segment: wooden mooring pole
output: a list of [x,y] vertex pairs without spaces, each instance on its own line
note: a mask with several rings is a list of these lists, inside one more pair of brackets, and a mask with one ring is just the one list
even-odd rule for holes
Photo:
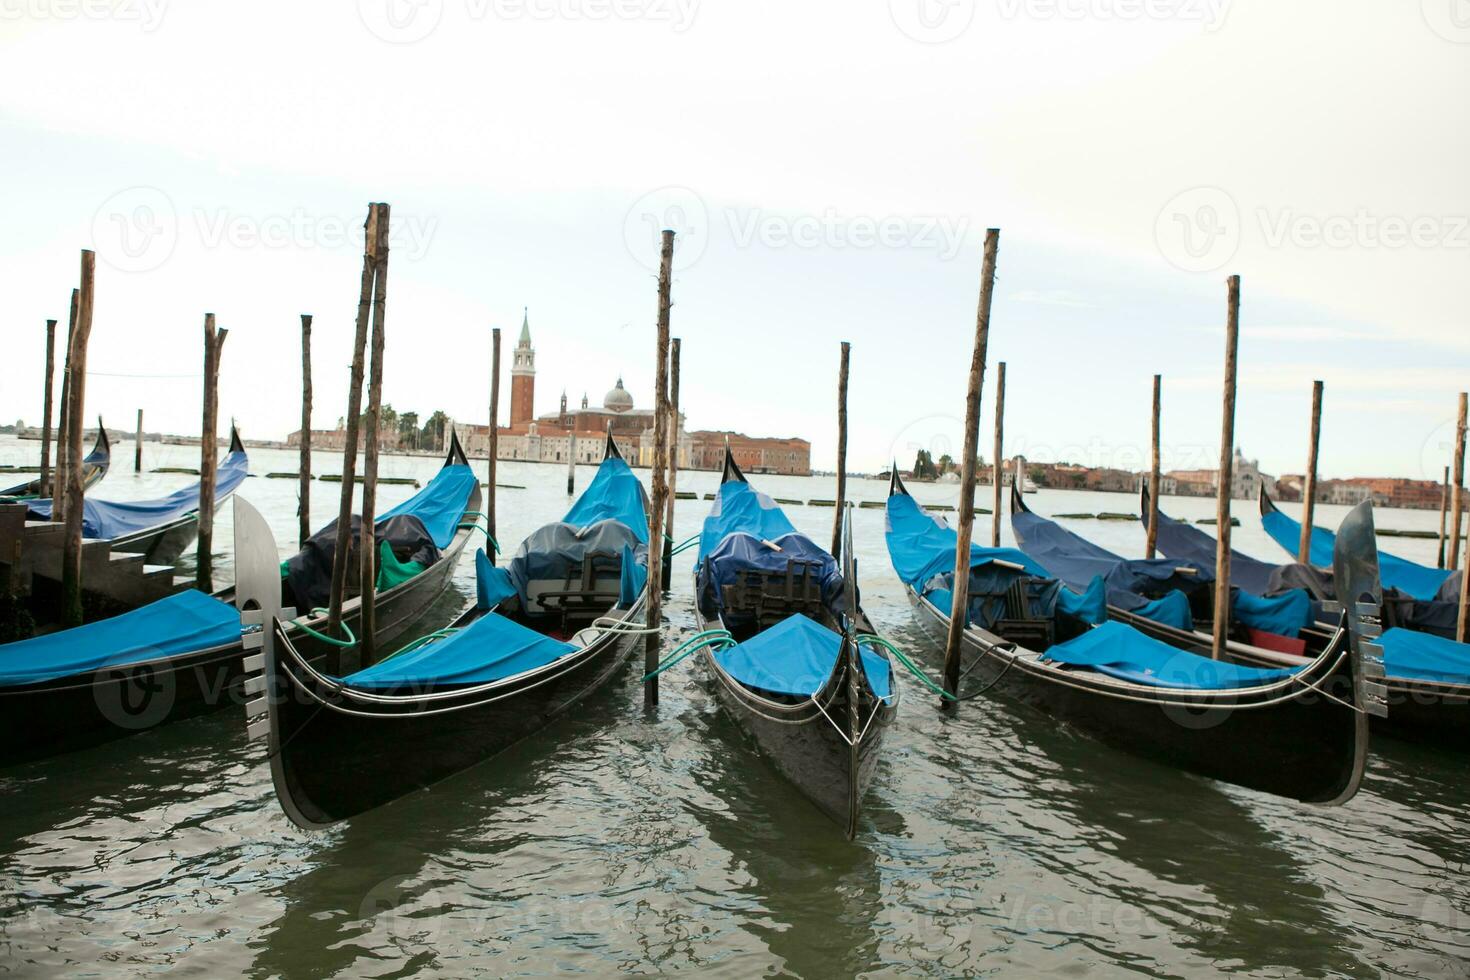
[[217,433],[218,409],[218,376],[221,353],[228,329],[216,329],[214,313],[206,313],[204,324],[204,384],[201,441],[196,580],[198,589],[206,593],[213,592],[212,565],[212,540],[218,448]]
[[64,488],[66,507],[62,571],[62,625],[68,628],[82,625],[83,619],[81,570],[84,478],[82,462],[82,424],[84,415],[87,347],[92,326],[94,299],[95,253],[90,250],[81,250],[80,287],[76,294],[75,328],[71,333],[67,360],[71,377],[68,396],[72,407],[67,416],[68,426],[66,484]]
[[376,621],[376,584],[379,555],[375,535],[376,499],[379,457],[379,424],[384,348],[384,336],[389,249],[390,205],[382,203],[377,205],[377,241],[375,249],[375,281],[372,308],[371,361],[368,373],[368,408],[365,416],[364,449],[364,474],[359,552],[361,608],[359,636],[362,667],[376,663],[375,643]]
[[46,322],[46,339],[45,374],[43,388],[43,410],[41,460],[41,466],[38,482],[38,495],[43,498],[47,496],[51,475],[51,432],[53,405],[53,386],[56,320],[49,318]]
[[298,536],[302,548],[311,535],[310,513],[312,430],[311,330],[313,318],[312,314],[301,314],[302,362],[302,404],[299,455],[298,519],[299,523]]
[[664,531],[664,554],[662,560],[662,589],[669,592],[671,586],[672,564],[674,541],[674,515],[676,503],[675,489],[678,464],[679,430],[679,401],[681,342],[679,338],[672,338],[670,350],[669,411],[668,468],[668,487]]
[[70,462],[71,365],[73,340],[76,330],[80,290],[72,289],[68,325],[64,348],[57,451],[57,471],[53,480],[51,521],[65,523],[66,503],[68,495]]
[[[1004,475],[1003,458],[1004,406],[1005,394],[1006,362],[1001,361],[997,363],[996,396],[993,443],[993,490],[991,547],[1000,548],[1001,518],[1002,509],[1001,490]],[[1018,492],[1024,492],[1024,481],[1016,487]]]
[[1463,392],[1459,396],[1453,462],[1451,491],[1449,569],[1453,571],[1459,567],[1460,539],[1465,477],[1464,473],[1467,421],[1467,393]]
[[1223,659],[1230,626],[1230,544],[1231,532],[1230,513],[1233,476],[1234,428],[1239,323],[1240,277],[1236,275],[1227,278],[1227,313],[1221,445],[1217,492],[1217,543],[1212,654],[1214,659]]
[[[661,647],[661,597],[665,494],[668,490],[663,471],[667,439],[668,405],[668,373],[672,262],[675,232],[666,228],[661,234],[660,268],[658,286],[654,428],[654,452],[652,462],[652,524],[648,557],[649,565],[647,583],[647,627],[654,631],[645,637],[645,674],[651,674],[657,669]],[[655,674],[645,682],[645,704],[650,706],[658,704],[658,678]]]
[[1449,490],[1449,483],[1450,467],[1446,465],[1443,471],[1443,477],[1441,489],[1441,503],[1440,508],[1437,553],[1437,567],[1441,569],[1446,568],[1446,526]]
[[1145,559],[1155,559],[1157,547],[1159,501],[1161,478],[1161,374],[1153,375],[1151,415],[1151,459],[1149,479],[1149,499],[1148,512],[1144,517],[1147,523]]
[[376,267],[375,252],[377,241],[377,207],[371,204],[365,225],[363,267],[351,365],[348,411],[345,417],[342,482],[333,559],[328,628],[333,635],[339,633],[351,544],[351,520],[355,477],[364,370],[364,352],[368,337],[373,285]]
[[576,441],[575,430],[569,434],[568,451],[567,484],[567,495],[570,497],[575,494],[575,461]]
[[[486,511],[487,529],[490,542],[496,541],[496,489],[498,446],[498,407],[500,387],[500,367],[501,333],[499,328],[492,328],[492,355],[489,415]],[[488,544],[485,550],[492,564],[496,563],[496,550],[494,544]]]
[[945,653],[944,690],[952,696],[957,695],[963,635],[968,624],[968,588],[977,468],[979,409],[983,384],[998,247],[999,229],[991,228],[985,234],[980,291],[973,348],[966,397],[966,410],[956,548],[951,615]]
[[831,553],[841,565],[842,530],[845,506],[847,455],[847,409],[850,357],[850,342],[841,341],[838,386],[838,430],[836,476],[835,509]]
[[1465,562],[1465,570],[1462,574],[1458,606],[1456,634],[1456,640],[1460,643],[1465,643],[1467,638],[1467,620],[1470,620],[1470,535],[1466,535],[1467,550]]
[[136,475],[141,472],[143,436],[143,409],[139,408],[137,412],[135,432],[135,446],[134,471]]
[[1303,489],[1303,514],[1298,556],[1299,563],[1311,565],[1311,541],[1314,524],[1315,501],[1317,481],[1323,389],[1324,383],[1320,380],[1314,380],[1312,390],[1311,413],[1308,460]]

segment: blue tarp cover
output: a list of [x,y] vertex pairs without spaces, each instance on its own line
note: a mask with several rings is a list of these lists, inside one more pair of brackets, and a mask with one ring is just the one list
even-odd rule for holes
[[[1207,569],[1214,567],[1217,544],[1215,537],[1185,521],[1176,520],[1160,512],[1158,516],[1157,549],[1159,553],[1169,558],[1191,563]],[[1230,583],[1258,596],[1271,592],[1271,576],[1279,566],[1258,559],[1231,548]]]
[[619,607],[630,608],[635,604],[645,585],[648,573],[646,565],[639,562],[636,553],[631,547],[625,546],[622,552],[619,597]]
[[466,510],[470,496],[477,485],[477,478],[469,466],[462,464],[451,464],[443,467],[427,485],[407,501],[378,516],[374,524],[379,524],[395,516],[409,515],[419,518],[438,547],[443,550],[450,545]]
[[820,586],[822,602],[835,609],[842,594],[843,580],[835,558],[800,532],[792,531],[770,541],[780,549],[772,548],[760,539],[742,531],[729,533],[703,560],[699,568],[697,585],[699,600],[706,615],[714,615],[723,608],[723,587],[736,583],[740,572],[749,570],[775,574],[785,574],[791,560],[816,562],[820,569],[814,574]]
[[[1395,588],[1417,599],[1424,600],[1434,599],[1441,585],[1450,573],[1446,570],[1428,567],[1379,550],[1378,559],[1381,585],[1385,588]],[[1271,538],[1291,555],[1298,554],[1301,530],[1300,522],[1289,517],[1280,511],[1274,509],[1262,516],[1263,527]],[[1310,556],[1311,564],[1329,569],[1333,567],[1335,542],[1335,533],[1319,527],[1314,527],[1311,536]]]
[[1401,628],[1393,628],[1384,632],[1379,642],[1383,646],[1385,673],[1391,677],[1426,680],[1459,684],[1470,684],[1470,644],[1463,644],[1441,637]]
[[[840,635],[803,615],[794,614],[780,623],[744,642],[718,652],[714,656],[724,670],[747,687],[794,697],[808,697],[818,692],[831,676],[842,642]],[[891,692],[891,671],[887,659],[866,648],[860,648],[860,658],[874,696],[887,699]]]
[[796,533],[795,528],[777,504],[768,496],[753,489],[748,483],[737,481],[721,483],[710,512],[704,520],[700,538],[698,559],[701,563],[727,536],[738,533],[773,542],[786,535]]
[[1111,605],[1167,626],[1186,631],[1193,630],[1193,618],[1188,598],[1179,590],[1172,590],[1163,596],[1150,600],[1136,593],[1115,589],[1107,589],[1108,601]]
[[1241,588],[1231,588],[1232,618],[1252,628],[1287,637],[1297,637],[1301,629],[1313,622],[1312,601],[1304,589],[1295,589],[1276,596],[1268,597],[1256,596]]
[[625,461],[618,457],[608,456],[602,461],[593,480],[564,517],[563,522],[580,527],[585,527],[606,519],[616,520],[630,528],[641,543],[648,544],[649,536],[646,508],[647,495],[641,483]]
[[387,688],[479,684],[503,679],[549,664],[577,648],[570,644],[551,638],[495,613],[489,613],[448,637],[392,657],[343,679],[347,684],[362,688]]
[[1058,592],[1056,606],[1056,610],[1086,623],[1097,624],[1107,620],[1107,591],[1103,578],[1095,575],[1084,592],[1079,593],[1064,585]]
[[484,549],[478,549],[475,554],[477,593],[477,609],[486,610],[493,608],[499,603],[518,594],[508,569],[496,566],[490,561]]
[[[1106,577],[1110,589],[1158,594],[1177,588],[1188,593],[1208,584],[1213,578],[1210,569],[1174,559],[1126,559],[1097,545],[1051,520],[1027,511],[1011,514],[1012,528],[1021,549],[1047,570],[1075,590],[1082,591],[1088,588],[1094,575]],[[1179,574],[1180,567],[1192,568],[1195,574]]]
[[[83,537],[90,539],[111,539],[156,527],[197,511],[199,505],[200,485],[197,481],[164,497],[150,500],[115,502],[86,497],[83,502]],[[248,455],[241,450],[227,455],[216,469],[216,501],[222,500],[235,490],[248,474]],[[38,500],[29,504],[29,512],[32,520],[50,520],[52,505],[50,500]]]
[[[894,494],[887,499],[885,537],[892,563],[901,580],[916,589],[921,588],[935,575],[954,571],[958,533],[944,521],[925,512],[913,498],[906,494]],[[1017,549],[981,547],[971,542],[972,568],[999,560],[1019,565],[1032,575],[1044,578],[1054,577],[1039,564]]]
[[191,589],[124,614],[82,626],[0,646],[0,686],[32,684],[113,667],[198,651],[240,640],[241,630],[240,616],[233,606]]
[[1198,656],[1152,638],[1125,624],[1109,621],[1080,636],[1047,649],[1044,656],[1052,661],[1091,668],[1124,680],[1161,687],[1209,690],[1225,690],[1259,685],[1291,676],[1297,669],[1268,669],[1248,667]]

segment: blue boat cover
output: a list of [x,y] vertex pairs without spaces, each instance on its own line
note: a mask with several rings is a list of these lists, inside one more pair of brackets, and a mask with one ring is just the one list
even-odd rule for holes
[[[83,503],[83,537],[90,539],[112,539],[156,527],[198,511],[201,485],[197,482],[163,497],[151,500],[116,502],[85,497]],[[248,456],[243,450],[228,454],[217,468],[215,498],[217,502],[228,497],[248,475]],[[37,500],[29,504],[30,520],[50,520],[52,509],[51,500]]]
[[1402,628],[1393,628],[1384,632],[1379,641],[1384,651],[1385,674],[1391,677],[1470,685],[1470,644],[1463,644],[1441,637]]
[[1254,595],[1241,588],[1231,587],[1232,618],[1252,628],[1282,636],[1296,638],[1303,627],[1311,625],[1314,620],[1312,602],[1307,592],[1302,589],[1294,589],[1276,596],[1266,597]]
[[31,639],[0,645],[0,686],[25,685],[188,653],[239,641],[242,627],[236,608],[196,590],[185,591],[118,616]]
[[1057,595],[1056,610],[1083,622],[1091,624],[1103,623],[1107,617],[1107,592],[1104,580],[1101,576],[1094,576],[1086,590],[1080,594],[1063,584]]
[[1226,690],[1254,686],[1286,678],[1301,668],[1271,669],[1249,667],[1203,657],[1176,648],[1146,635],[1126,624],[1110,621],[1066,642],[1051,647],[1043,654],[1049,660],[1070,665],[1090,667],[1104,674],[1137,683],[1160,687],[1202,690]]
[[[1169,558],[1191,563],[1203,568],[1214,568],[1217,545],[1215,537],[1185,521],[1176,520],[1160,512],[1158,516],[1157,551]],[[1230,583],[1258,596],[1270,594],[1272,574],[1280,567],[1245,554],[1231,547]]]
[[[1397,589],[1417,599],[1428,600],[1435,598],[1449,571],[1430,567],[1378,550],[1380,580],[1383,587]],[[1279,510],[1273,509],[1262,516],[1263,527],[1271,538],[1291,555],[1298,554],[1301,530],[1300,522],[1289,517]],[[1311,564],[1329,569],[1333,567],[1335,536],[1334,532],[1315,526],[1311,535],[1310,556]]]
[[1174,559],[1126,559],[1099,546],[1052,521],[1028,511],[1011,514],[1013,532],[1022,550],[1053,575],[1078,592],[1087,589],[1094,575],[1103,575],[1107,581],[1110,591],[1119,590],[1147,595],[1163,595],[1171,589],[1178,589],[1188,594],[1213,582],[1212,568]]
[[466,685],[493,682],[538,668],[556,660],[578,648],[540,633],[496,613],[489,613],[448,637],[393,656],[344,678],[345,683],[358,688],[413,688],[434,685]]
[[[744,642],[713,654],[722,668],[747,687],[792,697],[809,697],[821,690],[831,676],[841,647],[842,636],[801,614],[793,614],[785,620]],[[888,660],[866,647],[860,647],[860,659],[874,696],[887,699],[892,691],[891,670]]]
[[619,598],[619,607],[630,608],[635,604],[645,585],[648,573],[646,564],[639,562],[636,552],[630,547],[625,545],[622,552]]
[[475,558],[477,593],[477,608],[483,610],[492,609],[500,602],[518,594],[508,569],[496,566],[491,563],[483,548],[476,551]]
[[786,535],[798,532],[777,504],[768,496],[753,489],[748,483],[737,481],[721,483],[710,512],[704,520],[700,538],[698,559],[701,563],[727,536],[738,533],[749,535],[755,539],[774,542]]
[[617,520],[632,530],[639,541],[646,545],[650,539],[646,512],[647,496],[641,483],[624,460],[614,456],[608,456],[602,461],[594,478],[563,519],[563,523],[584,527],[609,519]]
[[1189,599],[1179,590],[1172,590],[1164,595],[1151,600],[1132,592],[1115,589],[1107,589],[1108,603],[1116,607],[1167,626],[1186,631],[1193,630],[1193,619]]
[[450,545],[462,520],[470,498],[478,483],[477,478],[469,466],[464,464],[445,465],[426,486],[406,501],[380,515],[375,522],[375,527],[393,517],[404,515],[414,516],[421,521],[438,548],[443,549]]
[[753,571],[784,575],[791,561],[813,562],[818,567],[814,575],[819,583],[822,601],[831,609],[839,608],[843,587],[843,579],[835,558],[800,532],[792,531],[774,539],[762,539],[742,531],[736,531],[729,534],[704,558],[698,569],[697,590],[700,607],[708,617],[723,610],[724,586],[736,583],[742,571]]
[[[889,495],[886,508],[885,537],[893,567],[902,581],[916,589],[921,589],[933,576],[954,571],[957,546],[957,532],[942,519],[926,513],[913,498],[906,494]],[[972,569],[992,562],[1003,561],[1019,566],[1031,575],[1044,578],[1054,577],[1045,569],[1018,549],[981,547],[971,541]]]

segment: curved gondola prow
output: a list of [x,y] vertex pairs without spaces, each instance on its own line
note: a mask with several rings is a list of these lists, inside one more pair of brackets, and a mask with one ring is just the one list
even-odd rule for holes
[[726,444],[722,472],[721,483],[737,482],[744,483],[748,482],[743,473],[735,461],[732,448]]
[[451,424],[450,429],[450,441],[443,466],[460,465],[469,466],[467,456],[458,438],[456,428]]
[[626,461],[618,446],[609,426],[606,436],[604,451],[604,459],[614,458]]
[[1150,491],[1147,480],[1140,480],[1140,520],[1146,533],[1149,527],[1150,505]]
[[[1260,516],[1264,517],[1279,510],[1269,496],[1263,482],[1258,491],[1258,504]],[[1375,563],[1376,561],[1376,551],[1375,553]]]
[[1009,498],[1011,515],[1026,513],[1030,513],[1029,507],[1025,504],[1020,487],[1014,478],[1010,487],[1010,496]]
[[110,459],[111,445],[101,415],[98,419],[98,433],[92,451],[84,462],[99,463]]
[[1382,596],[1372,505],[1370,501],[1364,501],[1355,507],[1344,520],[1337,534],[1334,550],[1334,578],[1344,621],[1349,634],[1355,701],[1363,713],[1380,717],[1388,716],[1383,650],[1376,641],[1382,630],[1381,602]]
[[890,480],[889,495],[890,497],[899,495],[908,496],[908,492],[901,478],[898,467],[895,461],[892,465],[890,472]]
[[238,429],[232,421],[230,432],[230,437],[228,447],[227,454],[242,453],[246,452]]

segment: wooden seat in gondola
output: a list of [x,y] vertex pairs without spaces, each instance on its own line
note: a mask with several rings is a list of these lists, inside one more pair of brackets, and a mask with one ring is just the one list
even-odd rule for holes
[[1052,619],[1036,615],[1032,603],[1033,593],[1038,583],[1030,579],[1020,578],[1013,581],[1004,593],[1006,613],[996,624],[996,632],[1010,641],[1033,650],[1044,650],[1054,642],[1054,624]]
[[790,559],[784,574],[772,573],[756,569],[742,569],[736,574],[736,582],[723,586],[723,606],[726,617],[731,623],[750,623],[757,633],[771,627],[798,613],[820,621],[823,613],[820,579],[823,567],[819,562],[801,559]]
[[535,599],[544,613],[559,620],[562,634],[569,634],[577,621],[585,622],[604,614],[619,601],[622,557],[606,552],[594,552],[585,556],[584,560],[569,569],[562,589],[537,591]]

